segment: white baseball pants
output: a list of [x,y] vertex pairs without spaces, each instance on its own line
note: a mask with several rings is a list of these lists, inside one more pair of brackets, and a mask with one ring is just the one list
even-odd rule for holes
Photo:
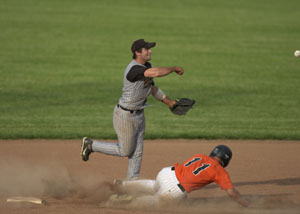
[[[157,203],[162,199],[165,201],[170,201],[179,200],[185,197],[186,197],[187,193],[178,187],[179,182],[175,174],[175,171],[170,169],[173,167],[166,167],[161,170],[158,174],[156,178],[156,180],[137,180],[123,181],[123,187],[129,190],[131,186],[133,190],[135,188],[139,189],[143,188],[144,192],[146,192],[150,195],[146,196],[142,196],[137,198],[137,200],[143,200],[152,203]],[[152,195],[152,197],[149,196]]]

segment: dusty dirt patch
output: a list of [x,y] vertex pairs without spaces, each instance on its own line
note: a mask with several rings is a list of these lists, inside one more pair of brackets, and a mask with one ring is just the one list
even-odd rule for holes
[[[300,169],[299,160],[300,142],[294,141],[229,141],[219,140],[215,141],[197,140],[158,140],[145,142],[144,155],[141,178],[147,178],[154,179],[158,171],[163,167],[172,165],[177,162],[183,162],[192,155],[196,153],[208,154],[215,145],[225,144],[231,147],[233,151],[233,159],[227,168],[235,187],[257,208],[251,209],[242,208],[234,202],[221,190],[214,183],[190,194],[188,200],[180,204],[169,206],[153,207],[129,205],[112,206],[105,202],[114,191],[111,187],[111,181],[115,178],[124,179],[127,169],[127,159],[102,155],[98,153],[93,153],[88,162],[83,162],[79,156],[81,140],[0,140],[0,213],[63,213],[122,213],[126,214],[137,213],[261,213],[300,213]],[[21,196],[19,195],[41,197],[47,201],[47,205],[37,205],[25,203],[11,204],[7,203],[6,199],[11,196]]]

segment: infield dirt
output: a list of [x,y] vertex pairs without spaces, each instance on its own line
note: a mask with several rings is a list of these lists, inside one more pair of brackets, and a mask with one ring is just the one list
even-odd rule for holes
[[[106,199],[115,192],[111,186],[113,178],[124,179],[127,169],[127,158],[113,157],[93,152],[88,162],[83,162],[79,154],[80,150],[81,140],[0,140],[0,213],[90,213],[118,213],[122,214],[143,213],[210,213],[214,214],[221,213],[240,213],[244,214],[251,213],[300,213],[300,141],[275,141],[271,140],[263,141],[241,140],[163,140],[145,141],[141,178],[154,179],[161,168],[172,165],[177,162],[182,162],[191,156],[197,153],[209,154],[213,147],[219,144],[225,144],[232,148],[233,158],[227,169],[235,186],[254,206],[250,209],[242,208],[228,197],[217,185],[211,184],[202,189],[191,193],[186,201],[179,204],[165,205],[154,207],[147,204],[137,204],[133,202],[128,204],[113,205]],[[7,203],[6,198],[16,196],[39,197],[47,201],[46,205],[37,205],[26,202],[18,203]]]

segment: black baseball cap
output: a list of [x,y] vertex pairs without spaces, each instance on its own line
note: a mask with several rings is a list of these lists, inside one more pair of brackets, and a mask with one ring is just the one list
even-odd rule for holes
[[138,50],[141,48],[149,48],[147,49],[154,47],[155,47],[156,43],[154,42],[147,42],[143,39],[139,39],[139,40],[134,41],[131,47],[131,49],[132,53],[136,53],[134,52]]

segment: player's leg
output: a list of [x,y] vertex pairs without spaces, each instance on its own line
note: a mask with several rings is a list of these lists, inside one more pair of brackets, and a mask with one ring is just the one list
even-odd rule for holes
[[131,194],[136,194],[141,192],[145,194],[153,195],[156,193],[155,184],[156,181],[154,180],[148,180],[144,179],[142,180],[129,180],[121,181],[121,185],[119,182],[120,187],[122,190]]
[[136,137],[137,139],[134,144],[134,148],[133,153],[128,157],[129,165],[128,163],[127,179],[130,180],[138,179],[138,178],[140,174],[140,170],[142,161],[143,153],[144,138],[145,130],[145,117],[143,111],[142,113],[136,114],[134,118],[135,121],[138,126],[138,129]]
[[131,155],[134,149],[134,142],[136,141],[136,137],[137,130],[136,126],[133,121],[131,113],[127,111],[123,111],[122,109],[115,107],[114,112],[114,117],[113,121],[115,130],[118,136],[118,138],[119,142],[117,143],[103,142],[95,140],[93,142],[92,146],[92,150],[96,152],[100,152],[105,154],[126,157],[130,155]]
[[[123,181],[118,184],[121,184],[121,188],[128,194],[138,196],[132,201],[138,205],[147,205],[154,206],[158,205],[162,202],[167,203],[177,202],[187,196],[187,192],[181,190],[178,186],[179,182],[175,174],[175,170],[171,170],[171,167],[166,167],[161,170],[158,174],[156,180],[129,180]],[[140,191],[144,194],[139,195]]]
[[156,191],[155,186],[155,180],[126,180],[124,181],[115,179],[113,183],[114,183],[114,187],[115,189],[118,193],[111,196],[110,199],[114,202],[131,202],[138,205],[145,205],[145,204],[149,205],[149,203],[154,205],[155,204],[159,201],[157,197],[155,195]]

